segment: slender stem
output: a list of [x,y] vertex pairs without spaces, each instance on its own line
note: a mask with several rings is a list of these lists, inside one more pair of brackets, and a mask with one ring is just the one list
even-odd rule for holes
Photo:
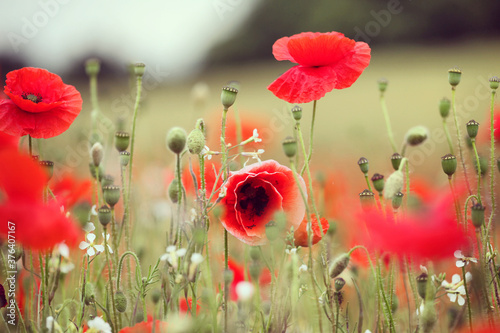
[[494,190],[495,160],[495,145],[494,130],[495,132],[494,125],[494,110],[495,94],[495,90],[492,90],[491,95],[490,118],[490,184],[491,206],[491,211],[489,220],[488,225],[485,231],[487,236],[488,235],[495,211],[495,194]]
[[475,157],[476,161],[477,171],[477,175],[478,181],[477,179],[478,184],[477,185],[477,190],[478,202],[481,203],[481,171],[482,173],[479,157],[475,141],[475,138],[472,138],[471,141]]
[[178,193],[177,204],[177,237],[176,235],[177,243],[177,248],[180,249],[182,244],[181,239],[181,208],[183,188],[182,184],[181,173],[181,156],[180,154],[176,154],[176,174],[177,182],[178,190],[177,188]]
[[457,219],[457,224],[460,224],[462,220],[461,218],[460,207],[454,188],[452,180],[452,176],[448,176],[448,178],[450,189],[452,193]]
[[114,297],[114,291],[112,277],[113,276],[110,263],[109,254],[109,250],[107,242],[106,231],[106,226],[104,226],[104,243],[106,260],[108,267],[109,283],[113,313],[113,320],[110,316],[109,320],[113,323],[113,327],[115,327],[118,322],[117,317],[117,312]]
[[443,127],[445,134],[446,135],[448,144],[450,149],[450,153],[453,155],[454,155],[454,151],[452,142],[450,133],[446,122],[446,118],[443,118]]
[[312,157],[313,143],[313,139],[314,127],[316,111],[317,100],[313,100],[313,106],[312,117],[310,133],[309,148],[309,155],[308,153],[307,158],[306,160],[306,155],[304,155],[305,161],[304,160],[304,165],[302,169],[300,174],[303,175],[304,172],[310,161]]
[[[227,168],[228,170],[227,161],[227,148],[225,140],[226,121],[227,117],[228,108],[224,107],[223,111],[221,129],[221,151],[222,157],[223,179],[224,182],[227,178]],[[224,325],[223,332],[228,332],[228,314],[229,288],[229,284],[225,278],[224,280]],[[224,229],[224,267],[226,272],[229,268],[228,263],[228,234],[226,229]]]
[[472,313],[471,308],[469,295],[467,285],[465,270],[465,266],[463,266],[462,269],[463,280],[463,284],[465,289],[468,310],[469,322],[470,331],[472,332],[473,331],[472,322]]
[[381,92],[380,97],[380,101],[385,121],[389,139],[390,140],[393,151],[396,154],[397,150],[392,130],[388,112],[385,100],[385,97],[384,92]]
[[33,156],[32,151],[32,139],[31,135],[28,135],[28,139],[29,153],[30,157],[32,157]]
[[364,175],[368,188],[368,190],[372,192],[372,190],[369,178],[368,173],[365,173]]

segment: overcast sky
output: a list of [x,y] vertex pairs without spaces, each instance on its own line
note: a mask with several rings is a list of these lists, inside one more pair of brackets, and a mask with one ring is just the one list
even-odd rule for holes
[[213,45],[228,38],[251,13],[260,0],[145,0],[141,1],[119,0],[1,0],[0,5],[0,54],[18,57],[29,66],[46,68],[55,72],[62,72],[71,68],[85,56],[93,54],[108,55],[120,65],[140,61],[170,73],[172,77],[185,75],[197,70],[208,52]]

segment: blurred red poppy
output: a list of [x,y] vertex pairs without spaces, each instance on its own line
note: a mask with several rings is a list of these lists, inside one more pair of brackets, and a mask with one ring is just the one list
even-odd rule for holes
[[277,60],[289,60],[299,65],[290,69],[268,86],[269,90],[279,98],[291,103],[305,103],[322,98],[327,93],[334,89],[341,89],[349,87],[354,83],[368,65],[370,60],[370,48],[365,42],[356,42],[337,32],[321,33],[304,32],[290,37],[284,37],[276,41],[273,46],[273,54]]
[[[213,190],[215,190],[215,193],[212,199],[214,202],[218,197],[218,193],[216,190],[222,186],[222,177],[219,177],[216,187],[214,189],[214,185],[217,178],[217,173],[220,172],[220,163],[215,161],[206,159],[204,163],[205,165],[205,183],[207,200]],[[193,178],[191,172],[188,167],[184,167],[182,175],[182,182],[185,189],[188,194],[193,195],[194,193],[194,185]],[[193,161],[192,169],[196,177],[197,184],[199,189],[201,188],[200,168],[198,162]]]
[[49,72],[44,69],[27,67],[8,73],[4,92],[11,99],[0,99],[0,131],[16,136],[30,135],[35,138],[48,138],[56,136],[67,130],[82,109],[82,99],[80,94],[73,86],[64,84],[61,78],[57,75]]
[[[186,302],[186,298],[182,297],[179,300],[179,312],[183,314],[191,314],[192,304],[192,298],[190,297],[189,296]],[[196,312],[198,315],[200,308],[200,306],[197,301],[196,306]]]
[[[156,333],[166,332],[167,328],[167,324],[168,323],[157,320],[155,320],[153,324],[153,318],[152,317],[148,315],[148,319],[147,321],[143,321],[136,324],[132,327],[126,327],[120,330],[119,333],[147,333],[158,332]],[[153,326],[154,324],[154,329],[153,331]]]
[[[294,233],[294,242],[296,246],[308,247],[309,243],[308,242],[307,225],[308,223],[306,215],[298,228]],[[312,244],[314,245],[319,242],[322,238],[322,234],[320,230],[319,224],[315,214],[311,214],[311,219],[313,235]],[[329,226],[328,220],[324,218],[320,218],[321,223],[324,236],[328,230]]]
[[70,210],[77,202],[82,201],[86,201],[90,203],[92,201],[91,194],[91,190],[92,184],[90,180],[79,180],[71,176],[65,176],[52,184],[51,188],[54,195],[58,201],[61,206],[64,206],[65,211]]
[[28,156],[22,155],[13,150],[5,150],[0,152],[0,160],[6,163],[0,163],[0,222],[0,237],[7,238],[12,236],[26,247],[36,250],[46,250],[63,241],[70,246],[76,245],[82,232],[71,220],[61,213],[61,207],[53,201],[46,203],[42,202],[43,192],[47,182],[47,173]]
[[[226,194],[222,202],[224,211],[221,221],[228,232],[245,243],[252,245],[261,245],[268,242],[265,232],[266,225],[273,219],[276,212],[282,211],[286,213],[288,226],[297,229],[302,221],[305,211],[305,206],[298,187],[295,183],[292,171],[273,160],[269,160],[244,167],[239,171],[231,173],[225,186]],[[298,175],[302,190],[306,192],[303,179]]]
[[16,149],[18,148],[19,138],[2,132],[0,132],[0,150],[9,149]]

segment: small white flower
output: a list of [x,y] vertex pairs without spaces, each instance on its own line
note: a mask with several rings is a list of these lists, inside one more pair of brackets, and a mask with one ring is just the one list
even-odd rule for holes
[[303,272],[307,272],[308,268],[307,265],[303,264],[299,267],[299,273]]
[[202,149],[201,153],[204,157],[205,159],[210,160],[212,159],[212,154],[209,147],[205,145],[206,146]]
[[246,281],[240,281],[236,286],[236,293],[239,301],[246,301],[251,299],[254,293],[255,289],[254,285],[250,282]]
[[256,152],[242,152],[241,155],[247,157],[249,157],[245,163],[244,166],[246,166],[248,162],[252,159],[256,159],[260,164],[262,162],[260,158],[260,154],[261,155],[266,151],[263,149],[258,149],[258,151]]
[[82,250],[86,250],[88,256],[92,256],[96,254],[97,253],[104,252],[104,246],[94,244],[96,237],[93,233],[88,233],[85,238],[89,241],[87,242],[83,241],[79,244],[79,248]]
[[253,131],[253,136],[254,142],[259,143],[257,142],[262,142],[262,139],[259,138],[259,135],[257,130],[256,127]]
[[223,198],[225,197],[227,193],[227,189],[226,187],[222,187],[219,192],[219,198]]
[[466,257],[462,254],[461,250],[458,250],[454,252],[454,256],[458,259],[456,262],[456,267],[460,267],[459,268],[466,266],[469,262],[472,262],[477,263],[477,259],[472,257]]
[[422,272],[428,274],[428,271],[426,267],[422,265],[420,265],[420,268]]
[[[460,274],[453,274],[451,284],[445,280],[442,282],[442,286],[444,287],[451,302],[456,302],[461,306],[465,305],[465,300],[463,296],[466,295],[464,283],[461,279]],[[472,276],[468,271],[465,276],[466,282],[472,281]]]
[[[110,253],[113,253],[113,251],[109,243],[110,234],[106,234],[106,244]],[[104,233],[102,233],[103,239],[105,238]],[[104,249],[104,242],[103,240],[102,246]]]
[[191,256],[191,261],[193,264],[197,264],[197,265],[201,263],[201,261],[202,263],[204,259],[203,256],[199,253],[193,253]]
[[422,301],[419,307],[416,311],[416,315],[418,316],[422,314],[424,310],[424,301]]
[[92,222],[88,222],[83,228],[83,229],[86,233],[90,233],[95,230],[95,227],[93,223]]
[[297,248],[294,248],[290,249],[286,249],[285,251],[286,253],[291,255],[296,253],[297,252]]
[[98,215],[97,210],[97,209],[96,205],[93,205],[91,209],[91,215],[96,216]]
[[177,262],[179,257],[183,257],[186,253],[188,251],[184,248],[182,248],[177,250],[175,245],[171,245],[166,248],[166,253],[161,256],[160,259],[162,261],[168,261],[169,264],[176,270],[178,266]]
[[87,324],[90,330],[91,329],[95,329],[100,333],[112,333],[110,325],[104,321],[101,317],[96,317],[93,319],[88,321]]
[[62,331],[62,330],[57,322],[58,321],[55,321],[54,317],[50,316],[46,318],[46,328],[47,328],[49,333],[63,332]]

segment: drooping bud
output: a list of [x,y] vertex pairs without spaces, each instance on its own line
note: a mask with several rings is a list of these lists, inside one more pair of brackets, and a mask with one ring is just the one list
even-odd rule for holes
[[302,110],[303,110],[299,105],[295,105],[291,110],[293,117],[296,121],[300,121],[302,117]]
[[462,72],[459,68],[455,67],[448,70],[448,78],[450,85],[454,88],[460,83]]
[[174,178],[170,184],[168,188],[168,195],[170,199],[174,204],[178,202],[179,196],[179,189],[178,182],[177,178]]
[[400,209],[399,208],[402,204],[403,199],[404,195],[402,192],[397,192],[392,199],[392,206],[394,210]]
[[470,120],[466,125],[469,138],[474,139],[477,135],[478,131],[479,123],[474,120]]
[[222,104],[225,110],[229,109],[234,103],[235,102],[238,91],[239,90],[234,87],[228,86],[226,86],[222,88],[221,99]]
[[54,162],[46,160],[42,161],[39,161],[39,165],[45,170],[48,176],[49,181],[52,177],[53,176]]
[[124,293],[121,290],[117,290],[119,291],[116,291],[114,297],[116,310],[121,313],[125,312],[127,308],[127,299]]
[[95,180],[97,176],[97,170],[95,169],[98,169],[99,179],[99,181],[101,181],[104,175],[104,170],[102,167],[102,165],[97,168],[96,167],[94,164],[95,163],[91,163],[93,162],[89,163],[89,168],[91,175]]
[[99,74],[100,70],[100,63],[99,59],[95,58],[89,58],[85,63],[85,70],[87,75],[90,76],[95,76]]
[[160,301],[162,294],[161,290],[157,289],[153,289],[151,293],[151,298],[154,304],[156,304]]
[[346,283],[344,279],[340,277],[336,277],[334,281],[335,290],[338,292],[343,288]]
[[106,174],[102,176],[101,183],[102,186],[106,186],[113,185],[114,183],[114,177],[112,175]]
[[101,143],[97,142],[92,146],[91,151],[91,155],[94,166],[98,166],[101,164],[104,154],[104,149]]
[[499,89],[498,88],[500,83],[500,79],[496,76],[494,76],[489,79],[490,84],[490,88],[493,90]]
[[404,183],[404,175],[402,171],[398,170],[396,170],[388,177],[385,183],[384,192],[384,197],[392,200],[396,193],[401,191],[403,187]]
[[393,154],[392,153],[391,159],[391,163],[393,167],[394,170],[398,170],[401,163],[403,157],[398,153],[397,152]]
[[439,107],[440,114],[443,119],[446,119],[448,116],[450,111],[451,105],[451,101],[447,98],[445,97],[440,100]]
[[457,168],[457,161],[455,156],[451,154],[447,154],[441,157],[442,161],[442,168],[445,174],[446,174],[450,177],[454,174]]
[[407,144],[411,146],[415,146],[419,145],[425,141],[428,137],[429,136],[429,132],[427,128],[423,126],[416,126],[414,127],[409,129],[407,133],[406,132],[405,140]]
[[367,189],[366,188],[363,192],[359,193],[360,200],[362,208],[364,209],[368,209],[372,207],[375,203],[374,193],[370,191]]
[[204,136],[202,131],[201,130],[196,128],[190,132],[187,138],[187,146],[190,153],[196,155],[200,154],[203,149],[205,146],[205,136]]
[[105,186],[102,188],[103,192],[104,199],[108,205],[112,208],[116,205],[120,198],[120,187],[115,185],[108,185],[110,186]]
[[385,78],[381,78],[377,81],[379,90],[382,93],[386,91],[388,84],[388,80]]
[[383,191],[384,187],[384,176],[378,173],[376,173],[372,176],[371,180],[374,186],[375,190],[376,190],[380,193]]
[[89,305],[94,303],[95,299],[95,288],[93,284],[89,282],[88,281],[85,285],[85,295],[84,300],[86,305]]
[[297,147],[297,143],[295,139],[289,136],[285,138],[282,143],[283,149],[284,152],[287,157],[292,158],[296,155]]
[[329,268],[329,274],[330,278],[334,279],[335,278],[343,272],[347,267],[350,261],[350,254],[348,253],[344,253],[340,255],[332,262],[332,263]]
[[176,154],[179,154],[184,150],[186,143],[187,138],[185,130],[179,127],[174,127],[168,132],[166,140],[168,148],[173,152]]
[[126,151],[128,148],[130,141],[130,134],[127,132],[119,131],[115,133],[115,147],[119,152]]
[[143,63],[136,63],[132,66],[134,66],[134,74],[138,77],[142,77],[144,75],[145,71],[145,64]]
[[369,170],[369,163],[367,158],[361,157],[357,162],[359,166],[361,171],[363,174],[367,174]]
[[130,160],[130,152],[126,151],[123,151],[119,153],[120,157],[120,165],[123,166],[127,166],[129,164]]
[[472,224],[473,224],[475,228],[479,228],[484,224],[485,208],[487,208],[480,203],[477,203],[472,206],[471,211],[471,216]]
[[112,212],[109,206],[105,205],[102,205],[98,210],[98,219],[101,224],[101,225],[105,226],[109,224],[112,218]]

